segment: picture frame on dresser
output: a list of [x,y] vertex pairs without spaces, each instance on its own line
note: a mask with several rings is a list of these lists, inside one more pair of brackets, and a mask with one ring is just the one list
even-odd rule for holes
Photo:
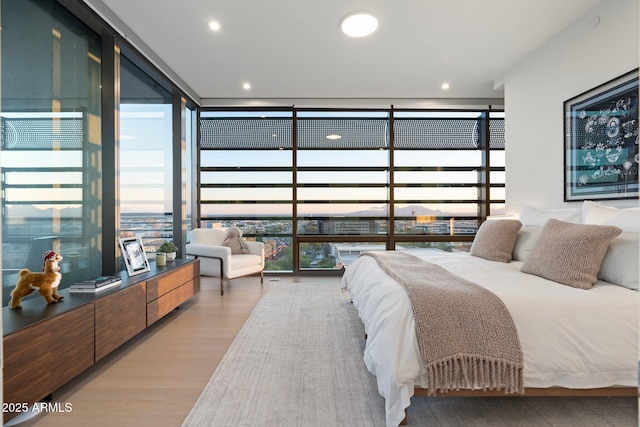
[[638,68],[576,96],[564,102],[564,133],[565,137],[564,164],[564,201],[578,201],[598,199],[626,199],[637,198],[639,193],[638,171],[639,167],[638,134]]
[[150,266],[142,241],[140,237],[126,237],[119,239],[119,243],[127,271],[128,275],[132,276],[150,271]]

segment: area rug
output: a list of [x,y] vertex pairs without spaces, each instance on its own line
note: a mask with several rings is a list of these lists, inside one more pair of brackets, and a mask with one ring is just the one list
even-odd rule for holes
[[[339,284],[273,283],[258,304],[215,371],[183,425],[189,427],[270,426],[344,426],[385,427],[384,400],[378,395],[375,379],[367,370],[362,359],[365,342],[363,327],[347,293],[341,291]],[[434,398],[421,397],[413,399],[407,414],[408,426],[590,426],[638,426],[636,398]]]

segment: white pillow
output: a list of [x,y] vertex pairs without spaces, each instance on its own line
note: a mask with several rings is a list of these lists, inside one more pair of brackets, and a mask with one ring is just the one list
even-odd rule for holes
[[551,218],[565,222],[576,223],[580,223],[581,210],[579,208],[557,209],[552,209],[544,210],[525,205],[521,207],[519,218],[523,226],[536,226],[540,227],[544,226],[547,220]]
[[611,225],[616,226],[627,232],[640,232],[640,208],[630,208],[622,209],[614,207],[601,205],[591,201],[584,201],[582,208],[582,223],[600,225]]
[[639,282],[639,270],[638,266],[639,252],[639,233],[624,232],[611,241],[597,276],[601,280],[631,289],[638,290]]
[[533,226],[524,226],[519,230],[513,252],[512,259],[516,261],[525,261],[533,248],[537,240],[541,230],[541,227]]

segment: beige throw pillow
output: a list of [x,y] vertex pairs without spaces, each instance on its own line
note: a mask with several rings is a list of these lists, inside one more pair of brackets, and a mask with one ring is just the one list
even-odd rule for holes
[[512,254],[519,230],[522,226],[521,221],[512,219],[506,220],[489,220],[484,222],[480,227],[473,241],[470,253],[471,255],[493,261],[506,263],[512,260]]
[[610,243],[622,231],[619,227],[569,223],[553,219],[549,219],[545,224],[533,249],[521,268],[522,272],[532,274],[570,286],[582,289],[589,289],[597,280],[597,275]]

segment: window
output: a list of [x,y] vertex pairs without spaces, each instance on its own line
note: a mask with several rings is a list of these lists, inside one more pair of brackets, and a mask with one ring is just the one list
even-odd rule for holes
[[297,165],[296,169],[297,211],[300,269],[339,268],[344,264],[341,255],[333,242],[341,236],[366,236],[384,243],[388,231],[389,199],[389,111],[300,111],[297,115]]
[[504,112],[491,111],[489,114],[489,126],[490,140],[489,145],[490,151],[490,170],[489,179],[491,191],[490,206],[490,214],[493,215],[505,214],[505,182],[506,184],[505,168],[506,164],[505,159],[505,139]]
[[293,235],[292,205],[293,197],[292,172],[292,113],[288,111],[210,111],[201,113],[200,180],[200,203],[201,227],[222,227],[237,226],[242,229],[245,238],[265,242],[265,270],[278,271],[285,270],[290,271],[293,267],[292,239]]
[[475,236],[481,218],[479,212],[480,190],[484,180],[480,177],[483,161],[483,152],[480,142],[482,112],[401,111],[394,114],[394,231],[398,240],[403,235],[425,235],[448,236],[449,241],[430,241],[422,239],[421,244],[407,242],[403,245],[435,248],[447,250],[468,250],[470,242],[453,244],[452,236]]
[[[504,174],[494,177],[502,180],[494,185],[487,175],[488,154],[499,148],[504,148],[503,115],[490,112],[491,121],[486,120],[488,113],[483,111],[399,111],[394,113],[394,231],[396,238],[396,247],[415,248],[429,248],[448,251],[469,251],[472,239],[481,222],[488,213],[484,209],[488,198],[494,198],[498,192],[489,189],[504,187]],[[504,192],[501,191],[502,206],[491,200],[490,205],[494,213],[504,206]],[[504,170],[504,162],[500,168],[491,167],[490,174]],[[442,237],[422,239],[420,235]],[[405,242],[401,242],[404,235],[412,237]]]
[[197,180],[196,171],[196,167],[197,163],[196,159],[197,147],[196,139],[197,131],[197,112],[193,109],[185,106],[185,138],[183,146],[183,151],[182,166],[183,170],[182,175],[182,188],[184,188],[184,206],[185,214],[183,220],[184,237],[183,240],[186,241],[186,233],[193,228],[193,219],[197,212],[195,188]]
[[386,234],[386,222],[389,193],[389,157],[387,131],[388,127],[388,112],[337,111],[333,112],[303,111],[298,114],[297,127],[297,214],[299,235]]
[[184,244],[187,230],[193,225],[195,172],[198,109],[191,99],[83,2],[51,0],[0,1],[1,48],[0,174],[2,185],[2,241],[3,301],[7,302],[19,269],[41,270],[44,250],[53,250],[62,255],[62,289],[73,282],[124,270],[116,240],[121,236],[141,236],[149,253],[165,240],[172,240],[179,246]]
[[152,254],[164,241],[173,239],[173,178],[172,155],[173,138],[172,121],[172,97],[169,92],[139,68],[127,57],[121,55],[120,153],[120,237],[141,237],[146,251]]
[[[490,211],[495,214],[504,209],[504,114],[500,112],[477,111],[324,110],[293,109],[285,111],[208,111],[201,114],[201,182],[200,195],[203,226],[239,226],[252,237],[260,238],[267,243],[267,270],[336,270],[348,263],[363,250],[427,248],[450,251],[468,250],[479,224]],[[491,160],[495,151],[496,167]]]
[[7,303],[19,269],[42,270],[44,250],[52,250],[62,255],[62,288],[79,279],[99,275],[102,270],[102,215],[101,183],[102,173],[101,108],[101,42],[99,37],[54,1],[25,1],[1,2],[2,32],[2,109],[1,117],[2,237],[3,303]]

